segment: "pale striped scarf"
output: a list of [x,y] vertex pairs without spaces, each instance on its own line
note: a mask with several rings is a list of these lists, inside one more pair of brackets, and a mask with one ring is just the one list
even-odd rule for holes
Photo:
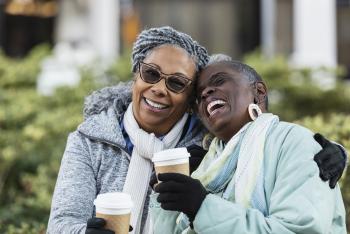
[[[271,114],[262,114],[254,121],[248,123],[225,144],[217,138],[214,138],[206,155],[197,170],[192,173],[191,177],[199,179],[204,186],[210,191],[214,193],[222,193],[222,197],[229,200],[233,199],[234,202],[241,204],[246,208],[251,207],[258,209],[266,216],[268,212],[267,204],[264,189],[264,169],[263,165],[265,141],[271,126],[278,123],[278,116]],[[177,223],[180,225],[189,225],[183,214],[180,215]]]
[[[139,127],[134,117],[132,109],[132,103],[130,103],[124,116],[123,123],[126,131],[130,139],[134,146],[132,153],[131,159],[123,189],[122,191],[130,194],[134,204],[131,215],[131,224],[134,229],[131,233],[135,233],[137,234],[141,233],[141,220],[144,208],[144,204],[149,186],[149,182],[153,167],[151,160],[154,153],[165,149],[174,148],[180,139],[182,131],[188,117],[187,113],[182,117],[168,133],[164,136],[162,140],[158,139],[153,133],[148,133]],[[149,219],[147,219],[144,229],[153,229],[149,227]],[[143,233],[148,233],[152,230],[143,230]]]

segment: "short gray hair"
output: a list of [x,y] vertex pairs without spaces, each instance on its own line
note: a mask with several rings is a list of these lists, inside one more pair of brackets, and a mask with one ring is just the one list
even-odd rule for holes
[[215,63],[226,61],[232,61],[232,58],[229,56],[225,54],[212,54],[209,59],[208,65]]
[[136,72],[138,68],[140,62],[142,62],[151,50],[157,47],[164,45],[171,45],[179,47],[183,49],[194,59],[196,66],[196,71],[200,71],[204,67],[206,66],[209,60],[209,56],[206,49],[195,41],[188,35],[182,32],[176,30],[169,26],[165,26],[163,27],[151,28],[143,31],[139,34],[133,46],[132,53],[132,72]]
[[[235,60],[234,60],[229,56],[225,54],[214,54],[210,56],[210,58],[208,64],[209,65],[217,63],[227,63],[231,68],[232,69],[244,75],[249,83],[262,82],[263,82],[263,80],[259,74],[257,73],[255,69],[248,65],[239,61]],[[268,104],[269,104],[268,100],[268,96],[266,94],[265,105],[266,111],[268,108]]]

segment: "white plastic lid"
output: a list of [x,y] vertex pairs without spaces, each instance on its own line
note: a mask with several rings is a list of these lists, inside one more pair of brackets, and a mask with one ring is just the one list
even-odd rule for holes
[[119,214],[130,213],[132,206],[133,208],[133,203],[130,195],[126,193],[117,192],[113,192],[111,193],[99,194],[95,200],[94,199],[94,204],[96,207],[96,212],[106,214]]
[[164,150],[159,152],[155,153],[152,159],[152,162],[156,163],[157,162],[167,161],[181,159],[189,158],[190,156],[190,155],[185,147],[181,147],[183,148],[176,148]]

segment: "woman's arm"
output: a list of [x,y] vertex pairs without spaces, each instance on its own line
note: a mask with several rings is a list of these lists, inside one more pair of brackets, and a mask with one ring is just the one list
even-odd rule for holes
[[96,182],[94,173],[92,168],[92,164],[87,144],[78,132],[74,132],[69,135],[65,151],[62,159],[53,197],[51,206],[51,210],[47,232],[51,234],[72,233],[85,233],[87,219],[93,215],[93,200],[95,199],[96,191]]

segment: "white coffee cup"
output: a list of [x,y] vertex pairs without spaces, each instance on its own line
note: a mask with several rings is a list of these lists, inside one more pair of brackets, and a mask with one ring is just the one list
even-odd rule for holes
[[181,148],[176,148],[164,150],[159,152],[155,153],[152,159],[153,164],[154,162],[155,169],[157,174],[160,173],[172,172],[179,173],[187,175],[189,175],[189,159],[190,155],[185,147]]
[[106,224],[105,228],[112,230],[116,233],[121,234],[126,234],[129,232],[129,228],[131,211],[133,204],[132,200],[130,195],[126,193],[116,192],[109,193],[99,194],[95,200],[94,199],[94,204],[96,208],[96,217],[104,218],[106,220]]

